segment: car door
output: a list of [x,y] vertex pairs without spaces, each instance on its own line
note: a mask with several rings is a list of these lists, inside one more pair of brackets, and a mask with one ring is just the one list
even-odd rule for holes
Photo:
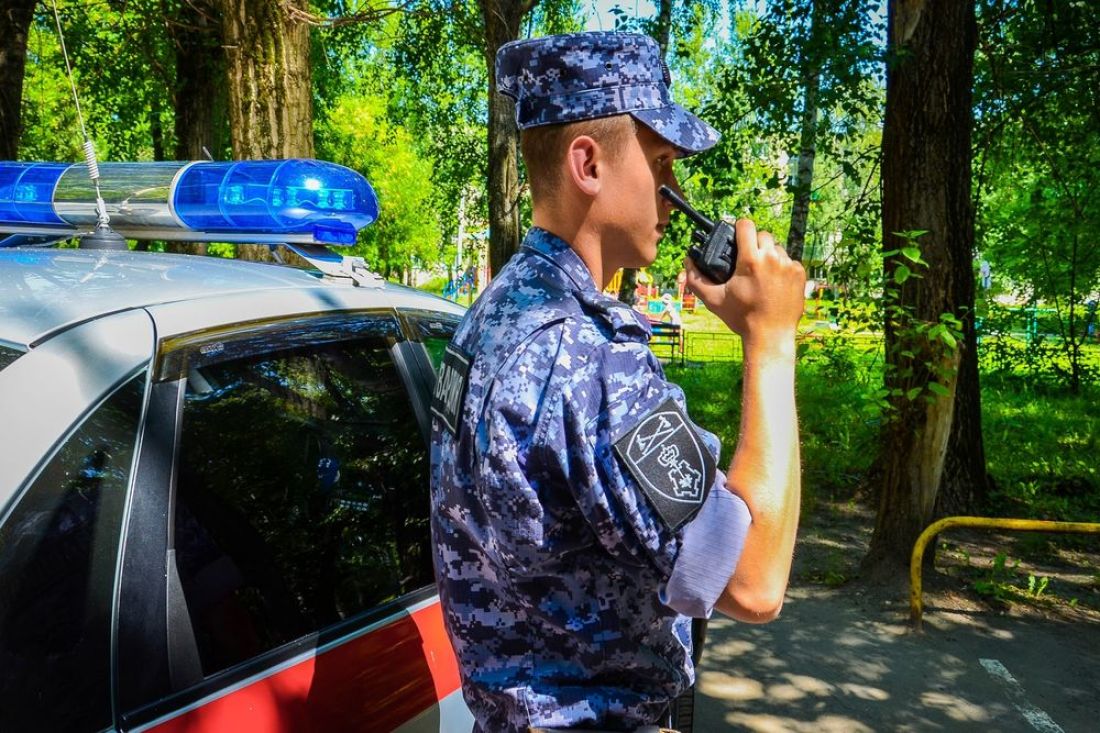
[[132,475],[155,341],[152,321],[143,311],[123,311],[38,335],[29,349],[0,348],[0,566],[0,730],[100,730],[111,725],[113,717],[111,692],[112,614],[116,568],[126,498]]
[[457,664],[444,632],[431,566],[423,377],[393,311],[375,311],[252,323],[173,339],[159,356],[129,512],[119,596],[116,669],[119,718],[121,728],[159,731],[268,730],[349,730],[470,731],[472,720],[460,698]]

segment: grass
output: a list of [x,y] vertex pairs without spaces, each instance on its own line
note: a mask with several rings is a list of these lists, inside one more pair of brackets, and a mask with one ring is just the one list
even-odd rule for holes
[[1096,409],[1100,396],[1095,388],[1077,396],[1036,389],[1018,383],[1001,383],[987,379],[983,386],[983,431],[988,469],[998,485],[991,499],[991,509],[999,514],[1068,521],[1100,521],[1100,412]]

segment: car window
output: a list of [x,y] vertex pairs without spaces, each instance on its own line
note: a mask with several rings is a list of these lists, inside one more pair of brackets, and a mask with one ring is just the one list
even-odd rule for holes
[[421,315],[412,319],[413,328],[423,344],[431,362],[433,369],[437,374],[441,364],[444,350],[451,340],[459,322],[454,316],[434,315]]
[[111,600],[123,505],[131,471],[145,380],[143,375],[129,381],[89,415],[38,475],[0,529],[0,730],[99,730],[111,724],[109,685]]
[[12,363],[23,354],[23,352],[0,344],[0,372]]
[[183,408],[174,533],[178,567],[203,670],[207,676],[295,638],[372,609],[433,582],[429,542],[426,450],[405,388],[390,355],[388,337],[371,336],[342,341],[296,346],[191,368]]

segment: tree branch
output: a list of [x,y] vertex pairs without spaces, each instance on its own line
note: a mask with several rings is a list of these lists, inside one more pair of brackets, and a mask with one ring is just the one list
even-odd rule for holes
[[296,6],[285,0],[281,3],[287,15],[291,20],[315,27],[339,27],[361,23],[375,23],[395,13],[406,12],[415,4],[415,0],[406,0],[393,5],[383,2],[375,6],[348,15],[332,17],[321,16]]

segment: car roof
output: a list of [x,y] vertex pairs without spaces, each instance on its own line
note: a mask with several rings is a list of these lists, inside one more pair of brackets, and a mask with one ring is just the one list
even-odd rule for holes
[[[199,256],[141,252],[85,251],[70,249],[14,248],[0,250],[0,343],[27,349],[63,329],[107,314],[168,303],[219,297],[239,293],[324,287],[326,282],[315,273],[286,266]],[[442,300],[431,295],[388,283],[379,288],[379,305],[387,302],[386,294],[400,292],[402,301],[408,302],[410,296],[425,308],[439,311]]]

